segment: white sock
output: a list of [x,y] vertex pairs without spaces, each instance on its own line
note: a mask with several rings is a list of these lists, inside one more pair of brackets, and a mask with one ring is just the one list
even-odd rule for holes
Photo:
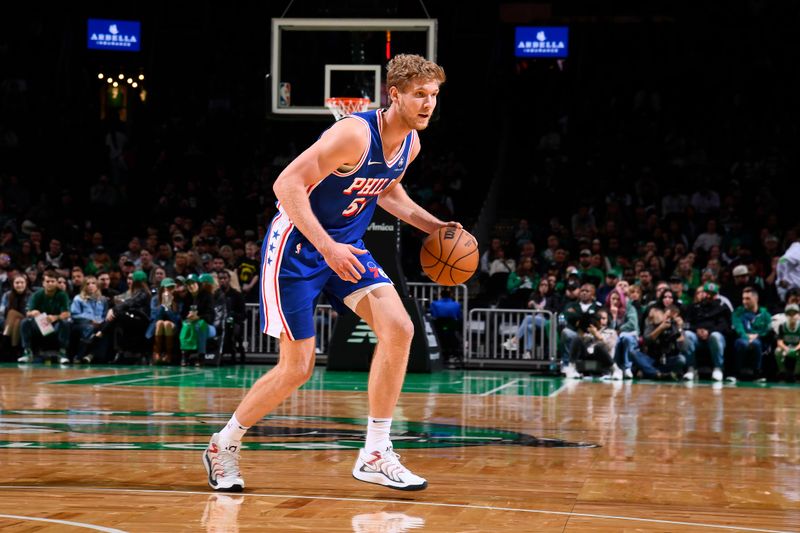
[[368,422],[366,440],[364,448],[367,452],[376,451],[383,451],[391,446],[390,433],[392,418],[386,418],[376,419],[372,417],[368,417]]
[[241,441],[244,435],[249,428],[242,425],[237,419],[234,413],[229,421],[223,429],[219,433],[219,439],[226,442],[235,441]]

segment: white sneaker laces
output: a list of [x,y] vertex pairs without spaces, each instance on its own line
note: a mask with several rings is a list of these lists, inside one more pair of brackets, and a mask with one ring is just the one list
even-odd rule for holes
[[239,464],[239,454],[238,449],[236,452],[232,452],[226,449],[221,449],[218,453],[216,459],[221,470],[220,474],[225,477],[240,477]]
[[394,479],[400,474],[408,472],[406,468],[400,463],[400,454],[394,452],[392,448],[390,448],[382,452],[381,453],[380,460],[374,462],[374,467],[378,470],[383,471],[388,476]]

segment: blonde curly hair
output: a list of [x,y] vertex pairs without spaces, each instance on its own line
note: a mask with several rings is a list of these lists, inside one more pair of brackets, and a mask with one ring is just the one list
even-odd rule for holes
[[424,58],[418,55],[408,54],[398,54],[390,60],[387,66],[387,77],[386,84],[387,90],[394,86],[402,92],[411,80],[416,79],[422,79],[428,81],[435,81],[440,84],[444,83],[446,78],[443,68],[435,63]]

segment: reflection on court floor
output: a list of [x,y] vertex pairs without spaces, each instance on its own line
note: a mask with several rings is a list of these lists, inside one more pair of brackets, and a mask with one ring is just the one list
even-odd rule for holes
[[311,381],[249,433],[241,457],[248,488],[243,495],[209,494],[199,456],[211,433],[225,422],[248,386],[266,370],[256,367],[187,370],[102,367],[88,369],[1,365],[0,370],[0,460],[5,475],[0,483],[0,527],[4,530],[79,528],[106,531],[255,530],[288,531],[566,531],[635,529],[641,531],[796,531],[800,522],[800,387],[757,387],[577,381],[568,382],[519,372],[450,372],[410,375],[396,413],[392,439],[410,466],[428,477],[429,489],[413,494],[368,486],[351,478],[350,470],[365,433],[366,374],[317,371]]

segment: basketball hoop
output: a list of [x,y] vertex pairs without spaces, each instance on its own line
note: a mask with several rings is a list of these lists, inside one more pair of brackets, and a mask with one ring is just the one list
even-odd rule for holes
[[356,112],[361,112],[365,111],[370,103],[370,98],[342,97],[333,97],[325,99],[325,106],[329,108],[337,121],[346,116]]

